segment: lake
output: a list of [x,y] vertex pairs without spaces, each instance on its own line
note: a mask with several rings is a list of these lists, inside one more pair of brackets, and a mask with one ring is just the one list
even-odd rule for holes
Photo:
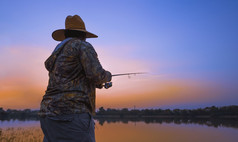
[[[231,125],[213,125],[209,122],[203,123],[178,123],[178,121],[165,120],[161,121],[135,121],[119,120],[115,121],[107,120],[95,120],[96,123],[95,128],[96,141],[99,142],[238,142],[238,128]],[[22,121],[16,120],[10,120],[6,121],[0,121],[0,130],[1,128],[0,137],[0,142],[29,142],[31,141],[38,142],[42,141],[43,137],[40,127],[39,121],[35,120]]]

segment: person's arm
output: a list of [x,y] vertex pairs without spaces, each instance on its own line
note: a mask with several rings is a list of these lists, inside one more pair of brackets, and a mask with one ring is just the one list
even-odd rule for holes
[[80,54],[80,60],[85,72],[86,78],[93,82],[98,86],[99,86],[104,83],[111,81],[111,79],[112,77],[110,72],[103,69],[98,59],[97,53],[96,52],[91,44],[87,43],[82,43],[80,49],[81,49]]

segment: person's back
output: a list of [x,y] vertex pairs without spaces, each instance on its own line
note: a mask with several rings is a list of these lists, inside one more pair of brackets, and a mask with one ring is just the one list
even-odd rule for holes
[[[103,69],[98,59],[97,54],[91,44],[85,41],[86,36],[85,32],[73,30],[65,30],[64,32],[65,38],[56,48],[50,57],[45,62],[46,69],[49,71],[49,80],[47,89],[42,101],[39,114],[41,117],[41,126],[45,135],[44,142],[51,141],[57,142],[58,140],[64,141],[77,141],[82,142],[90,141],[95,141],[93,122],[91,114],[95,114],[95,92],[96,86],[111,80],[111,73]],[[87,131],[92,137],[84,133],[80,133]],[[77,16],[71,17],[69,18],[78,18]],[[73,137],[77,135],[77,139]],[[61,124],[58,124],[59,120]],[[72,131],[72,127],[75,131]],[[53,37],[54,39],[54,32]]]

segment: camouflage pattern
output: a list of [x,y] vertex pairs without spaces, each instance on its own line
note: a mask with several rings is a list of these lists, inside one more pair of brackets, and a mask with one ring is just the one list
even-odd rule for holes
[[85,112],[89,112],[95,115],[95,92],[96,86],[102,86],[100,85],[111,80],[111,73],[103,69],[98,59],[97,53],[95,51],[92,45],[89,43],[76,38],[71,39],[64,45],[59,49],[54,51],[50,57],[45,61],[45,66],[49,73],[49,80],[47,89],[42,101],[39,114],[41,116],[54,116],[62,114],[72,114]]

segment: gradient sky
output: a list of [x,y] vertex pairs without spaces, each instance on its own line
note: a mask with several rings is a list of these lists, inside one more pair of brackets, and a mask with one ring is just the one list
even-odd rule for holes
[[98,35],[98,39],[88,39],[98,53],[100,61],[104,68],[114,73],[135,72],[145,71],[150,74],[133,76],[131,78],[125,77],[118,77],[113,78],[113,87],[108,90],[97,90],[97,106],[121,108],[126,107],[131,108],[135,107],[140,108],[194,108],[214,105],[218,106],[227,105],[238,105],[238,7],[238,1],[234,0],[112,0],[90,0],[86,1],[80,0],[54,0],[49,1],[45,0],[36,1],[26,0],[17,1],[9,0],[0,0],[0,25],[1,29],[0,36],[0,107],[21,109],[28,108],[37,109],[47,86],[48,76],[46,69],[44,67],[44,62],[54,49],[58,42],[51,39],[51,34],[54,30],[64,28],[65,16],[77,14],[81,16],[85,23],[87,30]]

